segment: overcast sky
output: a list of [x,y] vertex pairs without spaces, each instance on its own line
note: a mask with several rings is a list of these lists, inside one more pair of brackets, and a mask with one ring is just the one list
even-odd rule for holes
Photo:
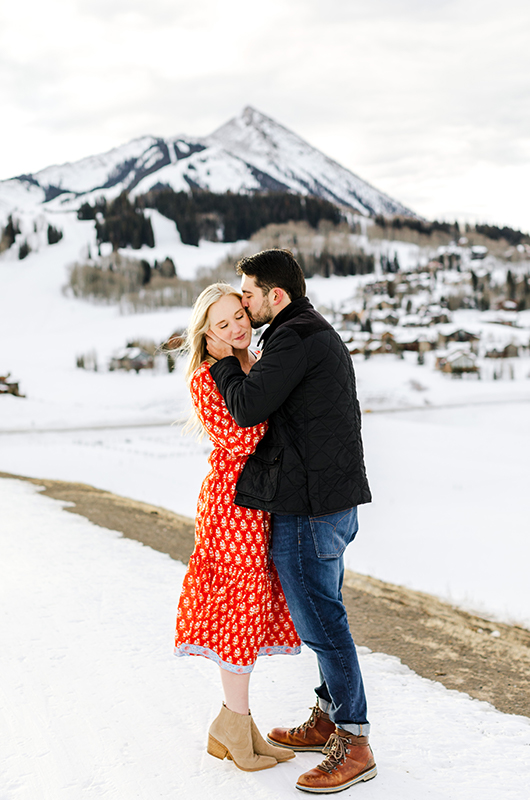
[[530,0],[268,0],[257,4],[246,0],[37,0],[0,0],[0,179],[107,150],[140,135],[206,135],[250,104],[278,121],[369,182],[427,217],[476,219],[530,229]]

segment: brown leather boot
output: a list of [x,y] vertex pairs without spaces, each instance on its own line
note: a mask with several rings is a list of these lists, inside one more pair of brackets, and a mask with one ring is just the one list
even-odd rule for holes
[[208,744],[207,749],[208,753],[222,760],[228,756],[239,769],[246,771],[256,771],[273,767],[278,763],[275,758],[256,754],[253,746],[251,725],[252,719],[251,714],[243,715],[232,711],[223,704],[221,711],[210,727],[208,735]]
[[325,751],[327,755],[324,761],[315,768],[301,775],[295,787],[305,792],[322,793],[332,793],[344,790],[359,782],[368,780],[376,776],[377,770],[372,751],[369,745],[367,736],[356,736],[342,729],[337,728],[336,732],[331,736]]
[[292,728],[275,728],[268,734],[267,739],[271,744],[281,747],[289,748],[294,751],[314,751],[321,752],[329,738],[335,731],[335,725],[330,720],[328,714],[324,712],[316,705],[311,710],[311,714],[308,720],[298,727]]

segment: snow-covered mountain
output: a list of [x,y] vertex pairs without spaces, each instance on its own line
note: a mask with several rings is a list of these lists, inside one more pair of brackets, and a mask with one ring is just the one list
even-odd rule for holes
[[242,113],[205,138],[192,138],[183,135],[167,138],[141,137],[101,155],[88,157],[73,163],[48,167],[36,173],[24,175],[0,182],[0,225],[14,210],[69,210],[102,195],[112,199],[125,190],[135,195],[144,193],[156,186],[169,186],[179,192],[199,188],[217,192],[251,193],[255,191],[274,190],[321,197],[367,216],[378,214],[416,216],[411,210],[379,191],[284,127],[251,107],[246,107]]

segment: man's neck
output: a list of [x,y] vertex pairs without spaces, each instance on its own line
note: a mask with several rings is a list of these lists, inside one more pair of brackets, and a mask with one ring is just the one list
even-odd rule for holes
[[291,304],[291,300],[288,296],[278,305],[270,308],[273,312],[273,314],[272,319],[273,319],[282,311]]

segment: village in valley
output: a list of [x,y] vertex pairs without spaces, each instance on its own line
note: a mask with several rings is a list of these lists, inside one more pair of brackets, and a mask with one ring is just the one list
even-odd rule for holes
[[399,269],[397,254],[393,261],[382,258],[379,273],[362,282],[353,298],[340,304],[340,313],[334,313],[334,322],[351,354],[368,358],[392,355],[402,358],[413,353],[417,365],[425,365],[455,378],[469,377],[481,380],[513,380],[520,377],[530,378],[530,288],[527,269],[528,245],[521,245],[517,254],[522,258],[514,263],[503,261],[489,254],[486,246],[467,246],[463,244],[438,247],[438,252],[424,265]]
[[[362,275],[338,276],[332,272],[326,277],[315,275],[308,278],[308,294],[318,308],[334,325],[356,362],[373,359],[379,362],[379,370],[385,371],[385,363],[403,360],[449,377],[485,382],[530,379],[530,290],[529,273],[530,247],[527,243],[493,254],[486,245],[472,245],[465,239],[426,250],[406,241],[378,240],[349,233],[350,247],[372,259],[372,271]],[[174,370],[183,338],[184,328],[169,333],[167,341],[136,340],[128,342],[101,368],[113,370]],[[307,259],[306,244],[299,253],[300,231],[293,235],[292,225],[274,226],[272,243],[268,238],[272,231],[258,232],[249,244],[249,252],[270,244],[290,247],[302,260]],[[322,255],[330,245],[330,231],[325,235],[312,233],[311,244]],[[97,368],[97,353],[90,353],[78,359],[77,366],[87,369]],[[227,259],[222,278],[238,285],[233,273],[233,260]],[[421,392],[421,381],[416,380],[414,388]],[[323,283],[328,284],[326,291],[322,292]]]

